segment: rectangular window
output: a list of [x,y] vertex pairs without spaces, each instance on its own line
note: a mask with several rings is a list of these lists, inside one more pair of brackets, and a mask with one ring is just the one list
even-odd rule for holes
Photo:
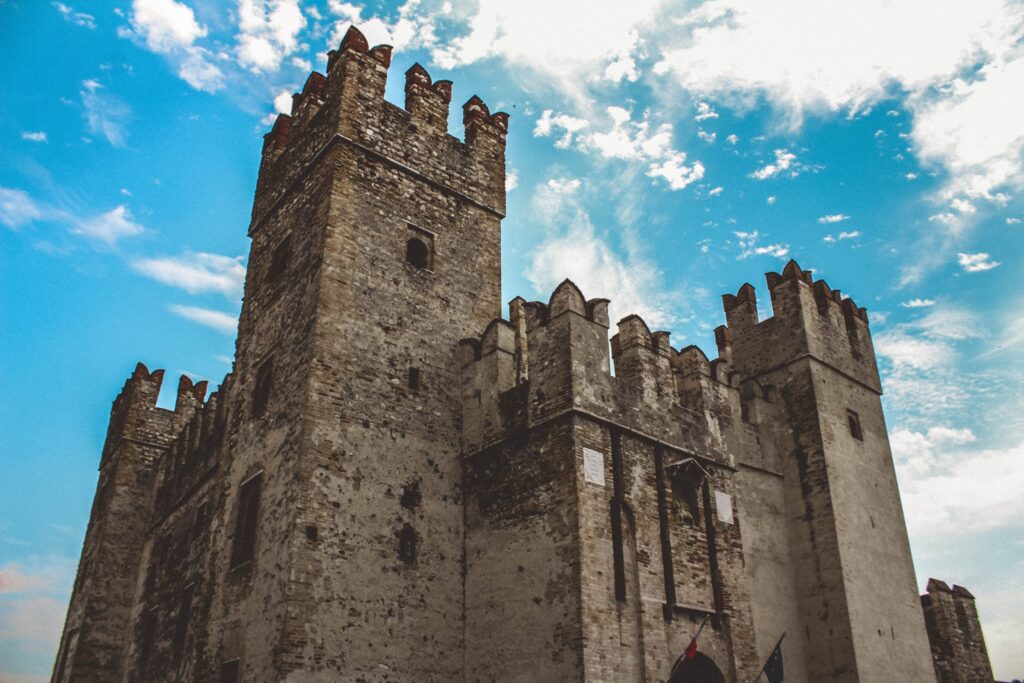
[[408,388],[414,392],[419,390],[420,386],[420,370],[414,367],[410,367],[408,373]]
[[289,234],[281,240],[272,252],[270,267],[268,273],[268,282],[276,282],[284,273],[287,269],[291,258],[291,235]]
[[226,661],[221,664],[220,672],[219,683],[237,683],[239,679],[240,663],[240,659],[233,659],[235,660]]
[[157,607],[154,606],[145,611],[141,618],[141,630],[139,640],[139,666],[140,670],[144,671],[150,659],[156,638],[157,618]]
[[192,533],[192,541],[195,542],[204,535],[208,522],[209,503],[208,499],[204,499],[197,507],[195,512]]
[[233,542],[231,568],[235,568],[251,561],[254,557],[258,526],[259,507],[261,490],[262,473],[258,473],[240,485],[235,530]]
[[851,410],[848,410],[848,422],[851,435],[856,439],[862,441],[863,437],[859,415],[855,412]]
[[254,417],[262,416],[266,410],[272,390],[273,384],[273,358],[271,357],[263,361],[257,368],[253,392],[252,413]]

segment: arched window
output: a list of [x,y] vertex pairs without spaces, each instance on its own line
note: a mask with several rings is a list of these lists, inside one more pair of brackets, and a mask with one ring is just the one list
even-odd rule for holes
[[418,268],[425,269],[430,267],[430,256],[429,249],[425,242],[417,237],[412,237],[407,241],[406,250],[406,260],[412,265]]

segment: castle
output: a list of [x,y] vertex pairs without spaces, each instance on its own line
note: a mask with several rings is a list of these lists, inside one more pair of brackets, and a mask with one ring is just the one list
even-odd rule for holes
[[793,262],[766,277],[773,315],[760,321],[751,284],[723,297],[727,324],[716,329],[717,359],[692,346],[678,350],[636,315],[619,320],[609,347],[608,300],[589,299],[567,280],[543,303],[515,299],[500,317],[500,224],[505,212],[505,147],[508,119],[473,96],[463,107],[465,141],[447,133],[451,85],[414,64],[406,73],[404,110],[383,100],[392,48],[371,47],[354,27],[266,135],[249,232],[252,242],[233,370],[208,399],[206,384],[181,377],[173,411],[155,406],[164,374],[139,364],[113,405],[92,512],[52,681],[162,681],[664,681],[702,622],[697,657],[685,660],[672,680],[751,682],[783,633],[786,682],[992,681],[970,593],[932,581],[922,612],[881,404],[881,388],[865,311]]

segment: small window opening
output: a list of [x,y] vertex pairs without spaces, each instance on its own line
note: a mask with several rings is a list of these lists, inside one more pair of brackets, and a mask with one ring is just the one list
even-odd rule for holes
[[253,560],[258,527],[258,518],[261,489],[262,473],[254,476],[242,484],[239,490],[239,497],[232,553],[231,569]]
[[398,555],[400,560],[408,565],[415,564],[417,556],[418,535],[415,530],[409,523],[405,523],[402,529],[399,533],[399,544]]
[[418,391],[420,387],[420,368],[410,367],[408,373],[408,388],[413,391]]
[[264,414],[271,394],[273,381],[273,358],[268,358],[260,364],[257,370],[253,394],[252,412],[254,417],[258,417]]
[[411,510],[416,509],[420,504],[422,500],[422,495],[420,489],[419,481],[411,481],[403,486],[400,498],[400,505],[404,508]]
[[305,534],[307,539],[312,542],[316,542],[318,539],[318,530],[316,526],[312,525],[305,526]]
[[279,279],[287,269],[291,258],[291,236],[290,234],[279,242],[272,252],[270,268],[268,272],[268,280],[273,282]]
[[427,246],[420,238],[412,237],[407,241],[406,250],[406,260],[412,265],[418,268],[424,269],[429,268],[429,251]]
[[195,542],[203,536],[207,527],[208,519],[209,501],[204,499],[197,507],[194,517],[192,536],[192,541]]
[[239,679],[240,663],[239,659],[222,662],[220,669],[219,683],[237,683]]
[[861,441],[863,440],[863,436],[860,419],[858,414],[852,410],[848,410],[848,420],[850,432],[853,437],[854,438]]

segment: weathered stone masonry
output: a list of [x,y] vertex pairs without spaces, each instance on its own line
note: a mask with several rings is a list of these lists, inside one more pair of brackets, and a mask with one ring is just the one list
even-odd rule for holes
[[[588,299],[568,280],[545,303],[514,299],[507,320],[500,318],[500,225],[504,212],[506,116],[473,97],[463,107],[464,141],[446,132],[452,88],[415,64],[407,70],[404,109],[383,100],[392,48],[372,46],[352,28],[321,73],[313,73],[265,139],[249,234],[252,244],[233,370],[214,394],[182,377],[174,412],[155,407],[164,372],[138,366],[114,404],[91,517],[53,681],[663,681],[703,620],[699,664],[723,681],[750,681],[784,631],[787,681],[935,681],[879,397],[881,390],[865,312],[794,264],[767,276],[774,316],[759,322],[751,284],[724,298],[727,325],[717,329],[718,359],[692,346],[679,350],[635,315],[620,320],[610,341],[606,299]],[[928,629],[946,634],[946,610],[932,597]],[[981,643],[980,627],[956,642]]]

